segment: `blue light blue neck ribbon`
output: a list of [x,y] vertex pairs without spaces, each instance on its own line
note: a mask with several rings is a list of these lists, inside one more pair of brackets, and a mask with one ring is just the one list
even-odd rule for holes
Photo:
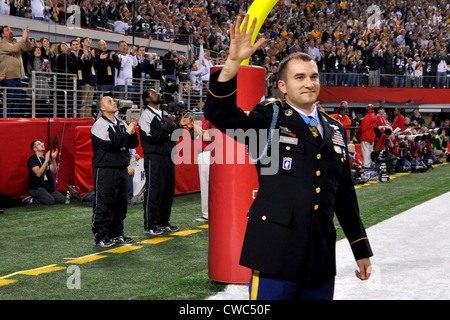
[[306,116],[301,113],[299,113],[304,121],[305,121],[306,124],[312,127],[313,126],[317,127],[318,125],[318,120],[312,116]]

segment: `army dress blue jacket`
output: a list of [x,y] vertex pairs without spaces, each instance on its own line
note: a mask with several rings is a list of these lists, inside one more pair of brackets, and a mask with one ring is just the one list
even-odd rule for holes
[[[276,174],[262,174],[262,170],[271,165],[262,160],[255,163],[258,174],[259,191],[248,212],[248,222],[241,254],[240,264],[249,268],[275,276],[307,284],[319,283],[332,279],[336,273],[335,251],[336,231],[333,219],[335,213],[348,240],[356,260],[372,256],[370,245],[359,212],[355,189],[351,179],[348,153],[346,143],[346,130],[340,123],[322,112],[318,112],[323,129],[322,142],[315,138],[299,113],[286,103],[279,101],[279,109],[275,128],[279,134],[274,136],[278,143],[272,143],[272,147],[278,145],[278,150],[269,150],[267,156],[271,156],[278,151],[278,157],[271,157],[279,162]],[[217,82],[218,72],[211,75],[209,92],[205,105],[205,117],[223,133],[227,129],[269,129],[272,124],[275,100],[258,103],[251,112],[245,112],[236,105],[237,77],[226,82]],[[260,149],[253,159],[260,155]]]

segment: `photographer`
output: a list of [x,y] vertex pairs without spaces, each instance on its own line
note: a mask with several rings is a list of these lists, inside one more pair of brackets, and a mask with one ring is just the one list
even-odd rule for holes
[[420,150],[421,152],[421,146],[422,142],[421,137],[420,135],[412,134],[408,133],[407,138],[408,142],[408,146],[411,166],[411,170],[414,171],[422,171],[427,168],[426,167],[426,166],[420,157],[421,155]]
[[177,121],[175,115],[160,109],[161,97],[159,93],[152,89],[143,92],[142,99],[146,107],[142,113],[139,120],[140,139],[144,154],[144,163],[146,182],[146,187],[144,195],[144,233],[151,235],[159,235],[166,231],[177,231],[178,227],[169,224],[173,199],[175,191],[175,167],[171,157],[172,150],[176,147],[175,141],[172,141],[171,136],[175,129],[185,126],[192,128],[194,121],[192,117],[182,117]]
[[448,137],[446,137],[446,133],[444,129],[440,128],[439,128],[434,138],[433,148],[433,152],[437,159],[440,160],[439,158],[445,156],[443,155],[447,152],[447,148],[445,147],[447,144]]
[[397,161],[397,157],[392,152],[395,146],[395,137],[391,128],[386,126],[384,129],[384,133],[381,133],[380,128],[376,126],[375,131],[377,135],[381,134],[378,139],[375,148],[376,155],[378,160],[385,161],[388,171],[392,170],[395,166]]
[[408,144],[403,140],[398,140],[393,150],[393,153],[399,160],[396,165],[396,171],[399,172],[406,172],[410,170],[411,168],[411,162],[408,160],[411,160],[408,149]]

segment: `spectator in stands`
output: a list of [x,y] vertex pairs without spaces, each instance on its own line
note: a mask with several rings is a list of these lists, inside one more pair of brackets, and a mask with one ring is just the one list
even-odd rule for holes
[[83,117],[92,117],[92,112],[91,107],[92,107],[94,92],[96,88],[97,77],[96,73],[97,61],[95,58],[95,50],[91,49],[91,45],[92,41],[89,37],[83,37],[80,42],[82,47],[83,52],[81,60],[83,60],[82,67],[82,71],[84,82],[81,105],[80,115]]
[[419,54],[420,53],[415,53],[414,56],[413,66],[414,70],[414,87],[422,87],[423,85],[423,63]]
[[405,76],[405,87],[410,88],[410,87],[414,87],[415,77],[415,66],[412,58],[410,56],[407,60]]
[[404,50],[401,46],[397,51],[396,55],[394,56],[393,65],[394,68],[393,71],[395,75],[394,78],[394,87],[404,87],[405,83],[405,77],[406,71],[407,59],[404,54]]
[[339,65],[339,58],[336,52],[336,46],[332,45],[331,44],[329,52],[327,53],[326,62],[326,71],[329,75],[327,81],[328,86],[333,86],[337,84],[337,77],[336,75],[338,71]]
[[138,78],[145,79],[149,77],[150,71],[150,62],[146,54],[144,46],[135,47],[135,53],[137,61],[137,65],[133,69],[133,78]]
[[44,21],[44,13],[45,5],[44,1],[40,0],[30,0],[31,8],[32,19],[36,20],[40,20]]
[[0,15],[10,15],[10,1],[1,1],[0,4]]
[[31,44],[28,37],[30,28],[26,27],[22,30],[22,37],[20,41],[14,40],[12,29],[8,26],[4,26],[0,28],[0,34],[2,38],[0,42],[0,72],[5,72],[5,77],[2,82],[2,85],[9,88],[7,91],[7,116],[14,118],[19,117],[19,107],[22,95],[22,81],[21,79],[25,77],[25,74],[22,57],[22,53],[31,50]]
[[[138,48],[134,47],[133,50],[135,53],[137,64],[133,69],[133,78],[136,79],[141,79],[141,80],[133,82],[133,86],[131,90],[133,92],[139,92],[141,87],[141,82],[144,89],[144,84],[143,80],[150,78],[150,62],[146,54],[145,50],[145,46],[139,46]],[[137,94],[133,94],[132,99],[138,106],[140,101],[140,96]]]
[[119,9],[115,0],[112,0],[109,4],[106,11],[107,20],[109,24],[113,25],[118,18],[119,16]]
[[80,23],[82,27],[91,27],[92,23],[93,13],[90,9],[90,4],[88,0],[82,0],[80,3],[80,10],[81,16]]
[[380,84],[380,69],[382,61],[382,57],[380,52],[380,48],[378,45],[372,47],[371,52],[368,56],[367,61],[366,63],[369,70],[369,74],[368,83],[369,86],[379,86]]
[[436,56],[437,70],[437,83],[436,87],[439,88],[447,88],[447,75],[448,65],[450,65],[450,57],[446,54],[446,50],[445,47],[441,47],[443,48],[440,48],[439,52]]
[[124,17],[120,20],[115,21],[113,26],[114,30],[114,32],[125,34],[130,29],[131,25],[128,23],[129,21],[127,17]]
[[[146,12],[143,13],[141,19],[137,21],[135,31],[139,34],[143,36],[149,36],[151,31],[151,24],[150,13],[146,11]],[[186,22],[190,23],[187,21],[186,21]]]
[[[77,94],[76,98],[77,102],[77,105],[82,105],[83,95],[86,81],[83,70],[85,69],[85,65],[88,61],[88,53],[81,49],[80,39],[75,39],[70,42],[70,51],[69,55],[70,57],[69,72],[76,75],[77,80],[76,84]],[[74,110],[70,110],[71,113]]]
[[93,0],[91,4],[90,5],[90,9],[92,13],[92,15],[90,27],[95,28],[99,27],[103,28],[105,24],[106,20],[106,18],[104,22],[103,20],[103,16],[106,9],[105,5],[103,0],[99,4],[99,0]]
[[361,148],[363,161],[363,168],[367,169],[371,168],[372,162],[371,155],[374,150],[374,143],[376,139],[376,135],[374,130],[377,126],[377,121],[376,117],[374,113],[374,108],[373,104],[369,104],[366,109],[367,111],[366,115],[361,119],[361,123],[358,129],[359,136],[359,140],[361,144]]
[[204,83],[209,81],[210,71],[213,66],[213,64],[210,58],[210,51],[204,52],[204,48],[203,46],[204,42],[202,39],[200,42],[199,58],[199,62],[203,64],[205,67],[205,69],[202,75],[202,80]]
[[98,52],[95,57],[97,61],[96,67],[97,79],[97,89],[100,93],[100,95],[104,95],[107,92],[114,92],[115,72],[116,68],[120,68],[120,65],[117,60],[114,60],[115,51],[108,52],[107,45],[106,41],[100,40],[98,43]]
[[54,52],[54,45],[52,44],[50,44],[49,39],[46,37],[42,37],[39,41],[41,49],[43,59],[49,60],[50,66],[53,66],[54,61],[56,57],[55,53]]
[[50,117],[52,114],[49,104],[49,85],[48,83],[49,79],[47,75],[50,70],[50,62],[42,56],[42,47],[35,47],[33,51],[33,58],[29,59],[27,65],[27,73],[31,76],[29,80],[29,88],[34,90],[29,92],[30,95],[34,94],[37,112],[37,117]]
[[195,62],[191,64],[191,69],[189,73],[189,76],[192,90],[196,91],[196,92],[200,91],[202,85],[202,81],[201,78],[205,68],[203,60],[201,63],[199,62],[200,67]]
[[128,96],[125,96],[125,92],[132,87],[133,83],[132,79],[133,77],[133,67],[137,67],[137,60],[135,55],[131,53],[131,50],[126,42],[127,41],[119,41],[118,46],[119,52],[114,55],[114,63],[116,67],[115,72],[115,97],[119,99],[128,98]]
[[423,72],[424,74],[423,87],[426,88],[435,88],[436,86],[437,64],[432,52],[428,50],[424,50],[426,51],[423,51],[424,56],[423,60],[424,68]]
[[55,59],[53,67],[53,71],[57,73],[56,79],[57,94],[57,101],[58,111],[59,115],[62,115],[66,105],[66,102],[64,92],[67,92],[68,97],[67,102],[70,106],[70,109],[74,108],[70,102],[74,100],[68,98],[73,96],[73,92],[67,89],[73,89],[73,81],[70,81],[70,75],[68,75],[70,72],[69,67],[72,63],[72,59],[69,53],[69,48],[66,42],[61,42],[57,48],[58,54]]
[[50,150],[45,153],[45,144],[39,140],[34,140],[31,144],[31,148],[34,154],[28,159],[27,163],[29,175],[28,190],[30,196],[24,199],[24,203],[35,204],[40,204],[51,205],[57,203],[65,203],[65,196],[55,190],[55,188],[52,175],[57,172],[57,162],[56,158],[58,154],[58,149],[50,151]]
[[67,14],[66,19],[68,25],[77,25],[79,26],[81,22],[80,15],[80,8],[76,1],[74,0],[67,0],[67,6],[66,10]]

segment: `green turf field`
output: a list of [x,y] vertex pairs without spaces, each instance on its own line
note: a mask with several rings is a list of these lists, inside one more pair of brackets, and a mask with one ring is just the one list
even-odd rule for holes
[[[18,299],[41,300],[66,299],[77,300],[108,300],[113,299],[128,300],[157,299],[162,300],[203,299],[225,288],[225,284],[210,281],[208,277],[208,225],[194,221],[200,214],[200,193],[175,197],[171,222],[185,232],[152,237],[143,234],[143,212],[141,204],[130,206],[125,224],[126,234],[135,238],[136,242],[132,246],[105,248],[94,247],[90,226],[92,209],[91,204],[73,200],[70,205],[43,206],[33,205],[7,209],[0,218],[0,300]],[[414,173],[401,176],[393,176],[389,182],[363,185],[357,189],[362,218],[367,228],[368,227],[450,190],[450,165],[445,164],[423,173]],[[337,222],[338,237],[343,238]]]

